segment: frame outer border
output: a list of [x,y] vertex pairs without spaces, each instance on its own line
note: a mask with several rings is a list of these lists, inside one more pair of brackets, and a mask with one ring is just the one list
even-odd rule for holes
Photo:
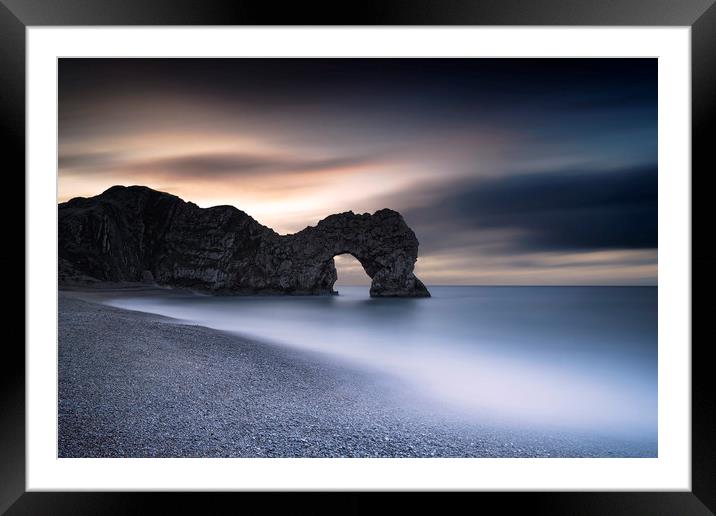
[[[696,230],[707,226],[711,213],[706,212],[708,188],[704,188],[706,177],[714,172],[710,135],[716,132],[716,0],[623,0],[619,2],[595,2],[591,0],[476,1],[466,0],[365,0],[355,9],[327,7],[317,4],[294,4],[281,11],[265,2],[206,0],[202,2],[185,0],[0,0],[0,132],[10,163],[7,179],[20,177],[15,170],[25,170],[25,27],[31,25],[583,25],[683,25],[692,27],[692,278],[700,271],[698,283],[692,281],[692,336],[710,314],[706,303],[694,304],[699,293],[704,300],[716,287],[712,270],[716,267],[716,251],[695,242]],[[525,510],[539,514],[654,514],[707,515],[716,512],[716,421],[715,382],[706,344],[692,347],[692,492],[608,493],[478,493],[479,503],[492,502],[504,509]],[[164,509],[201,510],[217,498],[236,502],[236,493],[209,494],[149,493],[25,493],[25,347],[8,338],[0,378],[0,398],[3,417],[0,427],[0,512],[11,514],[72,514],[87,513],[124,514],[144,512],[153,504]],[[360,513],[373,510],[378,493],[341,495],[341,512]],[[313,512],[326,507],[324,495],[317,504],[315,492],[290,496],[293,508],[298,500]],[[426,493],[415,493],[412,498],[423,505]],[[285,495],[272,494],[275,500],[287,500]],[[454,508],[458,509],[463,501],[458,495]],[[256,494],[242,493],[242,497],[257,498]],[[443,511],[451,506],[442,501]]]
[[[713,320],[711,296],[716,285],[713,272],[716,267],[716,251],[702,238],[697,244],[696,233],[699,228],[704,235],[714,214],[706,209],[714,202],[709,197],[708,178],[714,174],[713,140],[716,129],[716,4],[713,4],[692,26],[692,222],[692,418],[692,491],[711,511],[716,512],[716,381],[709,355],[713,355],[712,340],[704,337],[712,333],[706,323]],[[699,329],[704,329],[698,346],[696,337]],[[696,299],[700,297],[700,302],[697,306]]]
[[[3,5],[0,0],[0,140],[6,165],[2,166],[7,181],[6,192],[14,192],[13,197],[25,199],[25,154],[24,150],[25,132],[25,25]],[[0,514],[25,490],[25,371],[24,326],[11,337],[6,333],[2,343],[4,357],[0,362]],[[19,209],[13,205],[13,212],[5,219],[11,222],[6,227],[14,232],[11,239],[6,240],[9,252],[18,253],[22,241],[22,257],[24,270],[25,256],[24,226],[17,221]],[[21,307],[25,310],[25,284],[13,286],[23,293]],[[14,259],[16,263],[20,261],[17,255]],[[19,301],[14,308],[19,310]]]

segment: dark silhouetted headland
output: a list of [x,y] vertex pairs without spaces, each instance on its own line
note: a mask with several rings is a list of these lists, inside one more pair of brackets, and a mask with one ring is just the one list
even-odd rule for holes
[[87,282],[155,282],[161,285],[183,287],[221,294],[332,294],[337,275],[333,257],[347,252],[356,257],[372,280],[370,294],[374,297],[429,297],[429,291],[413,273],[418,251],[418,240],[399,212],[383,208],[371,215],[348,212],[332,215],[293,235],[280,235],[233,206],[218,206],[205,209],[172,195],[141,186],[114,186],[96,197],[76,198],[59,205],[59,283],[66,285]]

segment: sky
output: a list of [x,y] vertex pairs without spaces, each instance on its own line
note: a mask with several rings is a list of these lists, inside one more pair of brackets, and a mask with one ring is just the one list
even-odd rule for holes
[[[388,207],[400,211],[421,242],[415,272],[426,284],[543,285],[657,285],[657,59],[263,59],[61,59],[59,64],[59,145],[58,168],[59,201],[96,195],[116,184],[140,184],[172,193],[203,207],[232,204],[282,234],[293,233],[335,212],[365,213]],[[355,259],[345,255],[336,258],[340,284],[366,284],[370,281]]]

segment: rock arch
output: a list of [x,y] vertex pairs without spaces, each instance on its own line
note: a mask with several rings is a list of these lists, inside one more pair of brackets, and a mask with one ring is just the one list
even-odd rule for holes
[[313,226],[291,235],[280,235],[231,205],[203,209],[169,194],[138,186],[122,187],[116,186],[96,197],[75,199],[59,205],[59,283],[83,281],[126,282],[152,278],[161,285],[180,286],[221,294],[332,294],[337,275],[334,260],[336,255],[348,253],[357,258],[372,281],[369,295],[376,297],[429,297],[429,291],[413,273],[418,251],[418,239],[398,212],[386,208],[369,215],[347,212],[329,216]]
[[333,286],[337,278],[334,257],[343,254],[350,254],[358,260],[371,280],[370,294],[374,297],[427,297],[430,293],[413,272],[417,258],[418,241],[414,233],[407,225],[399,213],[388,209],[384,209],[371,214],[356,214],[349,212],[329,216],[321,221],[314,227],[309,227],[296,234],[285,237],[290,248],[304,249],[307,263],[315,263],[320,271],[316,277],[318,289],[333,292]]

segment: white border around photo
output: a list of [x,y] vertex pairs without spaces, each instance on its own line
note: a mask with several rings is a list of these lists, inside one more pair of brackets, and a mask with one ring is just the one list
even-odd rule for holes
[[[28,27],[27,35],[27,350],[27,490],[308,490],[404,490],[690,490],[691,417],[690,236],[690,150],[691,142],[690,91],[690,28],[494,27],[448,28],[189,28],[93,28]],[[655,57],[659,59],[659,137],[658,282],[659,303],[658,382],[659,393],[658,458],[644,459],[515,459],[102,459],[59,459],[57,453],[57,62],[60,57],[593,57]]]

